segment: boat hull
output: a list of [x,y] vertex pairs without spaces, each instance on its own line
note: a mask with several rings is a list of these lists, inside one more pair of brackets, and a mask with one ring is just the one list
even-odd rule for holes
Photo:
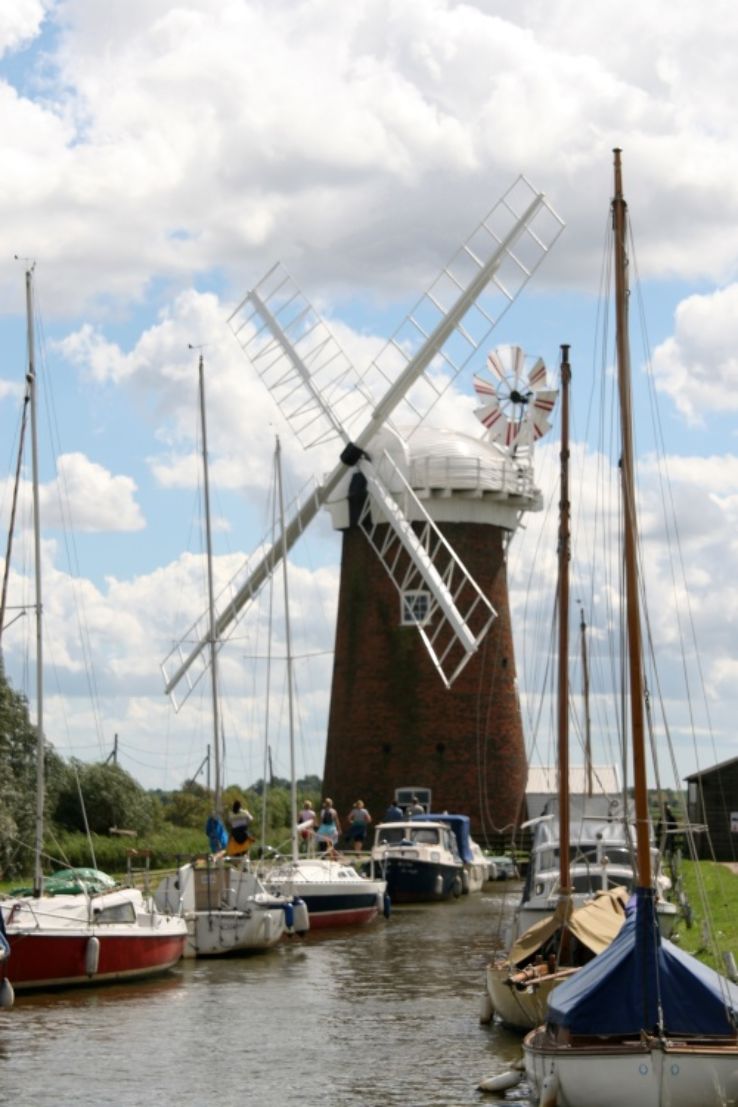
[[185,917],[188,929],[188,937],[184,952],[184,957],[219,956],[262,951],[273,947],[280,941],[285,931],[285,917],[283,908],[255,905],[252,909],[245,911],[216,910],[187,913]]
[[260,880],[249,870],[225,864],[195,864],[187,863],[174,872],[163,877],[154,894],[155,903],[161,911],[172,911],[179,905],[183,911],[188,931],[184,957],[217,956],[263,951],[275,945],[281,940],[286,928],[285,908],[288,903],[284,898],[267,894]]
[[369,924],[385,909],[386,881],[362,876],[350,865],[339,860],[308,858],[276,866],[264,880],[270,894],[299,897],[307,907],[310,930]]
[[535,978],[526,982],[517,982],[511,979],[511,969],[509,964],[499,965],[490,962],[486,970],[487,991],[494,1013],[506,1026],[519,1031],[528,1031],[542,1024],[546,1018],[548,998],[557,985],[570,976],[576,969],[569,969],[557,973]]
[[738,1044],[733,1039],[722,1042],[707,1040],[688,1043],[647,1038],[609,1045],[554,1046],[543,1027],[531,1032],[524,1040],[524,1056],[527,1079],[539,1097],[546,1090],[557,1097],[549,1101],[560,1107],[612,1107],[613,1103],[630,1103],[645,1107],[738,1107]]
[[[156,935],[113,935],[91,928],[88,932],[72,935],[65,933],[9,933],[10,956],[0,966],[0,976],[8,979],[16,992],[112,982],[147,977],[172,968],[182,956],[186,937],[181,931]],[[96,971],[89,972],[88,952],[91,938],[99,940],[99,954]]]
[[447,899],[460,896],[462,889],[461,866],[449,865],[408,858],[388,856],[384,863],[384,875],[387,882],[387,891],[393,903],[427,902]]
[[300,895],[307,906],[311,930],[347,926],[361,925],[372,922],[379,914],[381,897],[375,892],[370,893],[336,894],[332,891],[322,892],[318,890],[312,891],[300,888]]

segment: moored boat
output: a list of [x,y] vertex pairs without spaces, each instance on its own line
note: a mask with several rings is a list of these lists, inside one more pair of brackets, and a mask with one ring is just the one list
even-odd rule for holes
[[246,864],[232,863],[223,859],[215,861],[208,858],[182,865],[161,880],[153,897],[159,909],[167,910],[180,903],[188,928],[188,937],[184,952],[185,957],[213,956],[261,951],[275,946],[285,933],[303,933],[310,927],[304,904],[296,903],[292,896],[286,897],[268,892],[255,872]]
[[9,897],[0,902],[10,955],[0,963],[0,974],[17,992],[138,979],[171,969],[182,957],[186,936],[186,927],[180,913],[160,913],[149,898],[137,889],[116,885],[109,877],[103,882],[80,877],[77,892]]
[[381,823],[376,826],[371,856],[372,873],[381,873],[387,884],[387,891],[393,903],[424,902],[449,899],[461,895],[463,888],[463,865],[452,830],[446,823],[412,819],[408,821]]
[[623,194],[620,150],[616,149],[612,212],[618,378],[622,448],[619,461],[621,483],[625,617],[627,632],[627,674],[636,822],[637,880],[635,903],[622,930],[607,949],[552,993],[545,1023],[524,1038],[525,1071],[540,1104],[561,1107],[611,1107],[628,1102],[648,1107],[735,1107],[738,1098],[738,990],[730,981],[679,949],[659,932],[651,874],[646,767],[646,720],[637,517],[636,511],[628,327],[627,210]]
[[380,914],[388,914],[389,906],[386,896],[387,886],[384,879],[363,876],[349,863],[339,858],[300,857],[295,860],[283,862],[274,866],[265,877],[266,889],[274,894],[297,897],[307,906],[311,930],[364,924],[372,922]]
[[[495,958],[486,967],[486,986],[489,999],[489,1018],[494,1014],[506,1025],[514,1029],[528,1031],[545,1021],[549,998],[554,989],[595,956],[601,953],[615,938],[624,923],[627,894],[623,888],[597,892],[594,898],[567,914],[567,902],[562,900],[553,914],[546,917],[530,928],[517,940],[506,956]],[[566,942],[561,941],[565,930]]]
[[[214,840],[215,855],[181,865],[175,874],[166,875],[155,890],[156,903],[164,909],[179,902],[189,930],[184,954],[190,957],[255,952],[276,946],[287,929],[307,930],[308,923],[302,906],[268,893],[249,863],[246,853],[250,838],[247,831],[252,815],[241,811],[240,801],[236,804],[239,827],[232,829],[231,843],[227,839],[221,816],[223,791],[221,750],[222,742],[218,688],[218,648],[215,613],[204,360],[200,354],[198,365],[199,410],[201,427],[205,533],[207,565],[212,741],[215,769],[214,809],[208,824]],[[236,854],[233,858],[222,856],[232,847]],[[236,829],[240,831],[238,842],[235,836]]]
[[120,886],[98,870],[68,870],[56,881],[43,873],[43,839],[45,815],[45,771],[43,614],[40,548],[41,532],[37,436],[36,387],[32,268],[26,271],[28,362],[26,385],[30,416],[32,464],[36,646],[36,805],[33,885],[27,892],[7,897],[0,902],[4,934],[3,949],[6,955],[0,959],[0,986],[5,1007],[12,1003],[14,991],[86,984],[139,978],[170,969],[182,956],[188,930],[180,913],[161,915],[149,897],[136,888]]

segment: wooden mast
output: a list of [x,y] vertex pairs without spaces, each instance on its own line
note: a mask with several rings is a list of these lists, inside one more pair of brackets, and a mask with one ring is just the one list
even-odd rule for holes
[[561,425],[560,476],[560,508],[558,542],[558,733],[559,849],[559,899],[570,904],[565,914],[568,919],[571,900],[570,850],[569,741],[569,692],[568,669],[569,632],[570,505],[568,472],[569,462],[569,389],[571,374],[568,358],[569,345],[561,345]]
[[628,291],[626,238],[627,230],[627,206],[623,197],[620,149],[614,148],[614,196],[612,204],[613,219],[616,303],[616,336],[622,443],[621,468],[624,541],[624,567],[628,640],[628,662],[635,802],[637,860],[638,864],[637,887],[650,890],[652,884],[646,778],[644,686],[642,666],[642,643],[638,581],[634,456],[628,324]]

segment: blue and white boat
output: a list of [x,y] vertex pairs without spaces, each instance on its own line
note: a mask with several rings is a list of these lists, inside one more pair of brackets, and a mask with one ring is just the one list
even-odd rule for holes
[[381,823],[376,826],[371,856],[371,872],[386,880],[388,893],[393,903],[425,902],[449,899],[460,896],[463,890],[464,864],[452,829],[447,823],[424,817],[413,817],[405,821]]

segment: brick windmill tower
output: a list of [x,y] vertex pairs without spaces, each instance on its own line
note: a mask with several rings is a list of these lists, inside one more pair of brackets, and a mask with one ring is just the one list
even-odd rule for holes
[[[228,321],[234,335],[304,447],[333,445],[337,466],[295,507],[278,540],[244,568],[216,600],[214,628],[205,614],[182,638],[162,664],[169,695],[184,681],[184,700],[207,668],[211,638],[219,649],[266,580],[323,506],[336,511],[345,500],[345,550],[366,544],[359,558],[373,559],[372,572],[395,601],[387,616],[396,626],[403,610],[413,625],[400,628],[403,640],[417,638],[426,655],[414,693],[420,700],[442,695],[460,679],[470,659],[479,651],[496,614],[490,597],[505,579],[483,565],[489,549],[482,542],[474,559],[482,568],[483,588],[453,548],[454,529],[470,520],[444,519],[440,502],[433,510],[447,526],[448,540],[417,492],[408,450],[437,400],[473,359],[480,359],[489,334],[541,263],[564,225],[543,195],[520,176],[458,251],[365,372],[357,373],[327,327],[279,264],[250,291]],[[360,667],[341,657],[352,692],[333,687],[347,729],[340,734],[332,718],[326,766],[326,785],[336,781],[332,796],[342,810],[359,795],[378,810],[387,804],[390,777],[367,774],[362,767],[369,752],[349,726],[351,701],[365,703],[362,726],[369,725],[371,700],[378,711],[388,686],[375,683],[373,651],[362,655]],[[349,593],[339,625],[338,651],[362,635],[358,611],[352,613]],[[443,742],[446,772],[453,772],[460,744],[444,734],[430,744],[437,760]],[[498,636],[512,667],[508,616],[508,629]],[[380,752],[371,759],[375,770],[381,764],[383,739],[373,728]],[[524,785],[521,757],[516,751],[514,779]],[[500,544],[506,527],[497,519]],[[396,769],[412,766],[409,756]],[[464,794],[466,811],[472,797]]]
[[474,387],[485,403],[476,412],[485,430],[481,438],[421,425],[405,439],[385,430],[366,448],[372,459],[392,457],[392,471],[380,460],[374,461],[415,529],[423,525],[405,488],[410,489],[497,612],[483,642],[450,685],[439,679],[415,625],[433,633],[433,596],[415,579],[398,589],[385,570],[385,562],[398,554],[386,525],[362,491],[361,476],[346,477],[329,504],[335,528],[343,532],[341,578],[323,789],[344,808],[359,796],[379,816],[396,793],[428,795],[433,809],[468,813],[475,833],[487,834],[519,820],[527,770],[517,690],[506,572],[506,550],[524,512],[540,509],[540,493],[534,484],[532,444],[550,428],[548,417],[557,395],[547,387],[544,362],[528,365],[520,347],[504,347],[488,355],[488,374],[474,377]]

